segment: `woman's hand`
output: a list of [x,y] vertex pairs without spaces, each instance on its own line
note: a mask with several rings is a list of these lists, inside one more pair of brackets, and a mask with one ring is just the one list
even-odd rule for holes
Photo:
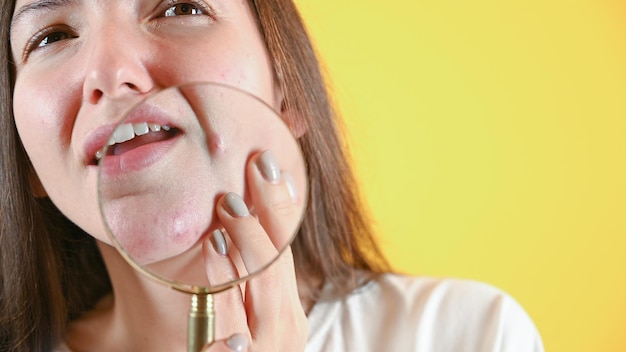
[[[246,272],[254,272],[271,262],[287,244],[299,224],[300,212],[297,206],[293,183],[287,173],[281,171],[271,152],[267,151],[253,156],[246,167],[247,184],[256,217],[252,215],[241,197],[231,192],[223,196],[217,202],[216,213],[228,236],[226,240],[219,230],[207,237],[202,245],[209,279],[224,282],[237,277],[237,265],[244,265]],[[204,351],[303,351],[308,334],[308,322],[298,295],[293,258],[290,248],[286,249],[274,263],[246,283],[215,295],[216,323],[216,341]]]

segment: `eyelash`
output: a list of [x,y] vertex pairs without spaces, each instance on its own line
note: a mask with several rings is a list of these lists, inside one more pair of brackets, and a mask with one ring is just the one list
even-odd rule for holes
[[169,11],[180,5],[190,5],[193,9],[197,9],[201,12],[197,14],[183,15],[180,16],[198,16],[205,15],[214,18],[214,14],[213,10],[205,1],[193,0],[189,1],[173,0],[166,0],[159,6],[155,12],[157,15],[154,17],[160,17],[164,18],[169,17],[165,14]]
[[[70,29],[65,26],[61,26],[58,25],[45,28],[37,32],[28,42],[25,48],[23,58],[27,58],[29,54],[36,50],[47,46],[55,43],[55,42],[70,38],[76,38],[77,36],[73,34]],[[60,34],[66,37],[45,45],[42,45],[45,39],[49,37],[54,34]]]
[[201,14],[211,15],[212,13],[210,8],[204,2],[198,1],[188,1],[172,0],[168,0],[164,6],[164,8],[157,12],[164,15],[162,17],[168,17],[166,14],[168,11],[173,9],[179,5],[191,5],[194,9],[198,9],[202,13],[196,14],[191,15],[203,15]]
[[[72,31],[66,25],[58,25],[45,28],[37,32],[28,42],[24,50],[23,55],[24,61],[34,51],[38,49],[44,48],[50,45],[63,40],[77,38],[78,36],[72,33]],[[180,5],[190,5],[192,9],[196,9],[200,11],[200,13],[194,13],[187,15],[179,15],[182,16],[191,16],[206,15],[213,18],[213,10],[203,1],[193,1],[167,0],[162,5],[157,8],[155,17],[172,17],[167,15],[167,12]],[[51,43],[42,45],[43,42],[49,37],[55,34],[60,34],[64,37]]]

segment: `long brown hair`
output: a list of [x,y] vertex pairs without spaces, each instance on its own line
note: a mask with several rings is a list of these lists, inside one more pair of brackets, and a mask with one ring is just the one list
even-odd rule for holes
[[308,129],[299,141],[307,162],[310,197],[309,204],[299,233],[292,246],[298,272],[307,276],[327,280],[344,293],[354,288],[357,283],[354,276],[356,269],[371,273],[380,273],[388,270],[388,265],[374,239],[373,232],[359,193],[342,138],[340,121],[330,103],[326,84],[320,69],[320,65],[303,21],[294,3],[289,0],[254,0],[253,3],[266,44],[285,98],[285,108],[303,119]]
[[[57,345],[69,321],[94,305],[97,300],[111,291],[108,275],[93,238],[81,230],[61,214],[49,200],[34,198],[29,183],[32,167],[18,136],[12,112],[12,94],[14,75],[9,42],[9,28],[14,7],[14,0],[2,0],[0,38],[4,46],[0,59],[8,64],[0,68],[0,129],[6,133],[0,140],[0,350],[23,351],[48,351]],[[388,270],[387,264],[374,240],[370,224],[364,211],[341,137],[339,122],[330,103],[325,82],[319,67],[319,63],[300,15],[291,0],[249,1],[257,14],[259,25],[284,94],[284,108],[302,119],[307,131],[299,140],[307,163],[310,195],[304,221],[292,246],[298,277],[330,282],[343,294],[358,286],[356,272],[374,275]],[[314,300],[319,292],[306,292]]]

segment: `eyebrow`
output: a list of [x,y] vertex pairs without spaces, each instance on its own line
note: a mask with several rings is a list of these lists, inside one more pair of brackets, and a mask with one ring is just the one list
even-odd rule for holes
[[23,20],[22,18],[36,12],[44,10],[49,10],[51,11],[61,7],[69,5],[76,2],[76,0],[38,0],[21,7],[16,11],[11,21],[11,29],[18,23]]

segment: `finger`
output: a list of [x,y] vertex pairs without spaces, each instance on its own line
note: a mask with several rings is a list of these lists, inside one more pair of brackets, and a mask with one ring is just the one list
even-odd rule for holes
[[268,347],[275,343],[275,336],[282,332],[274,330],[280,326],[290,326],[290,337],[277,346],[282,349],[298,350],[300,345],[303,348],[308,332],[308,324],[298,295],[293,258],[289,245],[298,227],[301,215],[293,185],[288,173],[281,170],[271,151],[266,151],[252,157],[247,167],[247,178],[251,199],[255,207],[255,211],[261,224],[268,234],[277,250],[283,252],[275,263],[257,278],[250,281],[246,288],[246,306],[248,311],[258,310],[257,305],[266,305],[268,289],[272,289],[275,297],[281,297],[273,313],[280,320],[280,325],[270,325],[259,315],[251,315],[248,319],[251,335],[263,343],[264,347]]
[[[263,227],[268,233],[278,251],[282,251],[288,246],[296,232],[302,215],[296,204],[297,197],[293,180],[288,172],[282,171],[270,150],[253,156],[247,168],[249,186],[252,201],[255,206],[255,210]],[[297,296],[297,287],[295,283],[295,273],[291,251],[281,256],[283,274],[287,277],[293,277],[293,280],[287,280],[291,283],[290,288]],[[269,188],[267,184],[272,184]]]
[[[263,227],[268,233],[278,251],[282,251],[288,248],[289,243],[295,234],[300,221],[301,214],[296,204],[297,197],[294,184],[289,173],[281,170],[271,151],[266,151],[252,157],[247,169],[249,186],[252,201],[255,205],[255,210]],[[295,277],[295,270],[291,251],[287,249],[280,259],[281,276],[289,279],[284,282],[289,286],[282,286],[289,290],[290,297],[298,298],[297,287]]]
[[229,193],[219,198],[216,210],[217,216],[229,235],[234,245],[239,251],[241,257],[246,269],[249,273],[253,273],[265,267],[277,257],[278,252],[270,240],[268,235],[256,218],[251,215],[247,206],[241,197],[234,193]]
[[244,334],[235,334],[225,340],[219,340],[207,346],[202,350],[205,352],[234,352],[232,351],[240,352],[247,351],[249,341]]
[[[221,223],[225,227],[235,246],[239,249],[242,260],[247,270],[251,273],[257,273],[261,269],[265,269],[247,282],[244,306],[247,318],[248,327],[255,346],[260,343],[264,350],[274,350],[265,343],[272,343],[271,339],[280,336],[281,332],[276,330],[280,323],[278,316],[282,292],[281,281],[279,271],[272,265],[268,267],[278,256],[278,252],[261,225],[255,217],[251,215],[242,198],[233,193],[229,193],[218,200],[216,212]],[[257,327],[262,325],[266,328],[261,332]],[[252,291],[251,286],[255,287]]]
[[301,215],[300,211],[296,205],[297,196],[293,179],[288,172],[282,171],[272,152],[268,150],[253,156],[247,166],[247,179],[251,198],[255,208],[255,212],[274,245],[280,251],[286,247],[297,230]]
[[[236,248],[228,243],[228,240],[223,231],[219,229],[214,231],[204,239],[202,248],[205,262],[206,272],[210,285],[217,286],[238,279],[237,271],[230,256],[235,254]],[[218,338],[227,336],[234,331],[244,331],[249,333],[243,300],[243,296],[239,284],[222,292],[213,295],[216,318],[216,328],[215,333]]]
[[[234,244],[240,251],[244,263],[249,272],[254,272],[275,260],[279,253],[276,247],[286,247],[299,221],[299,215],[286,181],[281,177],[280,170],[270,153],[266,152],[252,156],[247,167],[247,178],[251,199],[254,203],[256,214],[259,220],[252,216],[248,208],[241,198],[235,194],[228,194],[220,199],[216,209],[217,215],[229,234]],[[245,304],[251,336],[255,342],[268,350],[281,344],[276,337],[283,334],[282,327],[297,328],[297,338],[293,339],[292,333],[286,340],[294,340],[296,346],[301,346],[306,339],[306,319],[299,300],[291,252],[287,250],[276,263],[268,267],[246,285]]]
[[[298,293],[291,251],[289,246],[273,264],[257,276],[249,281],[245,290],[245,304],[247,312],[255,312],[255,314],[248,313],[248,325],[250,333],[255,342],[270,350],[285,350],[294,351],[303,350],[308,336],[308,322],[301,303]],[[284,330],[286,326],[289,330],[289,336],[284,336]],[[279,335],[282,339],[276,339]]]

